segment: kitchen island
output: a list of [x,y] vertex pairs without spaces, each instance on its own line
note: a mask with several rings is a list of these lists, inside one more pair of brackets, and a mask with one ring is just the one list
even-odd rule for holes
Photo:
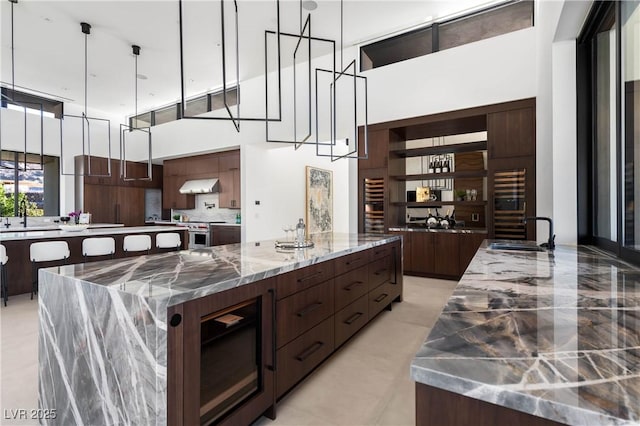
[[9,263],[7,268],[8,272],[8,292],[9,296],[31,292],[33,275],[30,257],[30,245],[35,242],[48,241],[67,241],[71,253],[67,263],[80,263],[85,262],[82,252],[82,241],[87,238],[96,237],[114,237],[116,246],[115,259],[126,255],[123,251],[123,240],[126,235],[137,234],[146,234],[152,237],[152,252],[159,252],[155,247],[155,235],[164,232],[180,232],[183,248],[187,248],[188,240],[186,228],[171,226],[153,226],[125,227],[116,225],[116,227],[106,227],[100,226],[79,231],[46,230],[34,231],[17,230],[0,233],[0,243],[6,247]]
[[[56,418],[47,424],[131,424],[184,425],[199,424],[217,401],[236,392],[238,388],[230,386],[210,401],[203,396],[218,385],[217,379],[232,368],[222,368],[213,373],[209,370],[221,362],[240,363],[254,350],[255,374],[243,375],[238,386],[257,380],[256,387],[230,411],[221,411],[216,419],[228,424],[248,424],[264,413],[274,418],[276,400],[289,391],[337,348],[394,300],[400,301],[402,293],[400,237],[387,235],[328,234],[314,237],[314,248],[287,250],[276,249],[273,241],[247,243],[50,268],[41,271],[39,302],[39,389],[41,410],[56,410]],[[250,329],[255,333],[247,349],[237,349],[242,334],[227,347],[212,354],[203,349],[213,340],[204,338],[216,326],[223,334]],[[229,357],[208,365],[207,357],[223,356],[228,351]],[[243,320],[254,313],[250,323]]]
[[485,241],[478,251],[411,365],[411,376],[416,382],[416,403],[417,425],[496,425],[500,424],[539,425],[628,425],[640,422],[640,270],[594,248],[558,246],[555,251],[514,251],[492,250]]

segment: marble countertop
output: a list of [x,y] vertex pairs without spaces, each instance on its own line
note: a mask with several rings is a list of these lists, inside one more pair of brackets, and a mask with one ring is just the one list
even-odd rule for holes
[[56,279],[68,279],[107,287],[170,306],[236,287],[351,253],[399,240],[401,236],[372,234],[333,234],[313,236],[314,248],[279,250],[275,248],[275,241],[252,242],[180,251],[56,267],[41,270],[41,284],[55,283]]
[[411,376],[417,382],[571,425],[637,425],[640,421],[640,270],[592,247],[558,246],[554,252],[534,252],[491,250],[484,241],[447,303],[437,322],[411,364]]
[[[48,225],[28,226],[26,228],[19,226],[13,226],[9,228],[3,227],[0,229],[0,233],[15,232],[43,231],[52,230],[59,230],[58,224],[52,223]],[[124,224],[108,223],[93,223],[88,225],[90,229],[124,227]]]
[[26,240],[33,239],[53,239],[75,237],[83,237],[104,236],[120,234],[129,234],[151,232],[176,231],[177,226],[151,226],[129,227],[124,227],[120,225],[116,225],[116,227],[91,227],[85,230],[81,231],[43,230],[45,231],[24,231],[4,232],[0,234],[0,241]]
[[487,233],[487,229],[469,228],[456,228],[452,229],[432,228],[420,227],[404,226],[402,227],[390,227],[388,231],[395,232],[420,232],[443,233]]

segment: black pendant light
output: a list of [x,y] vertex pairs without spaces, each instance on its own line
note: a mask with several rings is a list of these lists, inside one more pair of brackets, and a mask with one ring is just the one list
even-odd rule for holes
[[[120,124],[120,172],[121,178],[125,181],[134,181],[138,180],[147,181],[152,180],[152,136],[150,127],[138,127],[138,111],[137,107],[138,97],[138,59],[141,48],[137,45],[132,45],[132,51],[134,58],[134,115],[132,119],[135,125]],[[147,136],[148,150],[147,175],[143,177],[131,177],[127,175],[127,165],[126,152],[127,136],[134,132],[140,132]]]
[[[82,32],[84,35],[84,110],[81,116],[75,115],[65,114],[60,121],[60,175],[103,177],[111,177],[111,131],[110,120],[101,118],[89,117],[87,105],[88,93],[88,51],[87,42],[88,36],[91,32],[91,25],[84,22],[80,24]],[[74,120],[81,119],[82,137],[82,155],[87,157],[86,169],[85,167],[76,167],[74,173],[65,173],[64,168],[64,150],[63,123],[69,119]],[[108,152],[107,163],[107,174],[93,173],[92,170],[91,137],[92,133],[91,127],[92,123],[106,125],[107,127]]]
[[10,164],[15,164],[15,166],[5,164],[0,160],[0,168],[5,169],[17,169],[21,171],[27,170],[27,156],[28,152],[27,141],[28,136],[27,115],[27,108],[32,109],[39,109],[40,115],[40,157],[39,168],[34,166],[36,163],[31,162],[29,169],[33,171],[43,170],[44,156],[43,158],[44,134],[44,113],[42,103],[24,101],[16,99],[15,84],[15,58],[14,35],[14,5],[18,3],[18,0],[8,0],[11,4],[11,78],[12,78],[10,95],[0,91],[0,154],[2,151],[2,107],[7,106],[9,103],[23,109],[24,127],[24,144],[22,168],[19,161]]

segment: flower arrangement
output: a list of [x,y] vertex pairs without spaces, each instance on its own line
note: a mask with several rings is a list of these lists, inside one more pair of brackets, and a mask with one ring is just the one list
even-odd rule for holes
[[77,224],[79,223],[80,215],[83,212],[80,210],[78,211],[73,211],[69,213],[68,214],[69,217],[74,219],[75,223]]

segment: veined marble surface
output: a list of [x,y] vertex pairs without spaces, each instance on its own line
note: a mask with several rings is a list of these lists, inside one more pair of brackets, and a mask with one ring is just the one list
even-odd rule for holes
[[0,241],[39,239],[54,239],[74,237],[78,236],[83,237],[106,236],[118,234],[132,234],[150,232],[159,232],[176,231],[176,229],[182,230],[185,228],[173,226],[151,226],[123,227],[122,225],[106,226],[91,226],[88,229],[81,231],[44,230],[40,231],[17,231],[0,233]]
[[167,307],[351,253],[399,240],[399,236],[331,234],[314,238],[315,248],[277,252],[274,241],[238,244],[57,267],[39,270],[39,404],[41,409],[56,409],[57,419],[44,422],[54,425],[86,424],[91,425],[167,425]]
[[405,226],[401,227],[390,227],[389,230],[391,232],[406,232],[439,233],[458,233],[462,234],[481,233],[487,234],[487,229],[469,228],[456,228],[450,229],[436,228]]
[[418,382],[570,425],[640,425],[640,270],[594,248],[558,246],[554,252],[505,251],[487,249],[486,240],[467,269],[428,337],[412,362],[411,377]]

